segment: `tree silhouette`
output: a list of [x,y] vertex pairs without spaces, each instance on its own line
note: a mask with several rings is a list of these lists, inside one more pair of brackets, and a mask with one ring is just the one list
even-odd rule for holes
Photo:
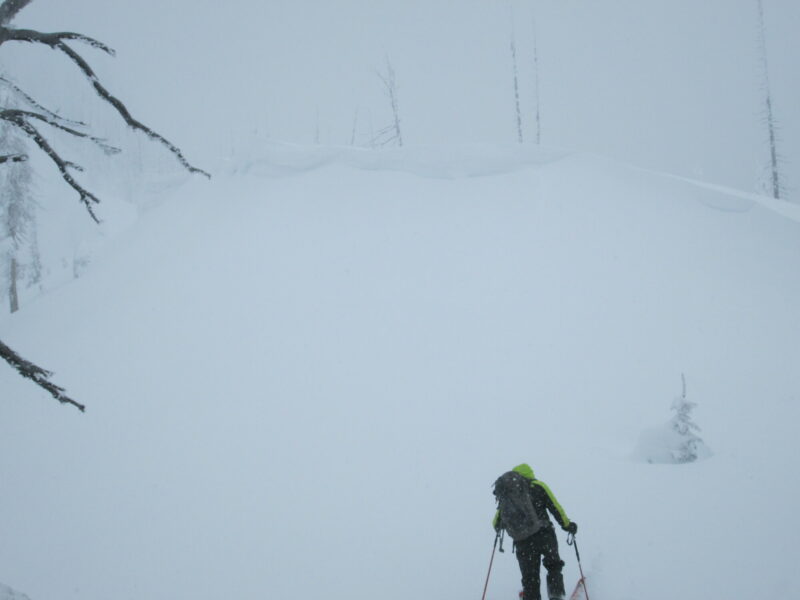
[[[92,87],[97,97],[112,107],[123,121],[133,130],[143,133],[151,140],[167,148],[187,171],[211,177],[208,173],[192,165],[177,146],[133,116],[124,103],[105,87],[82,54],[73,48],[71,44],[81,44],[113,56],[115,51],[105,44],[83,34],[72,32],[47,32],[13,27],[9,24],[32,0],[4,0],[0,5],[0,45],[12,42],[21,42],[47,46],[65,56]],[[12,126],[36,145],[57,168],[63,181],[75,191],[92,219],[99,223],[94,208],[101,200],[82,184],[75,174],[84,171],[81,166],[63,157],[44,132],[50,130],[57,130],[99,146],[107,153],[117,153],[119,149],[92,135],[88,124],[64,118],[47,109],[7,77],[0,77],[0,84],[6,86],[21,108],[0,105],[0,120]],[[0,357],[20,373],[44,389],[60,402],[71,404],[83,411],[85,407],[65,395],[64,390],[50,381],[52,373],[21,357],[0,340]],[[0,165],[27,160],[27,154],[11,153],[0,156]]]

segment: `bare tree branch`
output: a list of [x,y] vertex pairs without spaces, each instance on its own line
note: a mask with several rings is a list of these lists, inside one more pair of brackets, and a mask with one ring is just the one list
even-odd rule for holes
[[90,140],[97,145],[107,154],[117,154],[122,150],[108,144],[104,140],[67,126],[55,119],[49,118],[36,112],[28,111],[17,109],[7,109],[5,110],[0,110],[0,119],[14,123],[18,117],[25,119],[29,118],[36,119],[58,129],[68,133],[74,136]]
[[33,0],[5,0],[0,6],[0,25],[5,25],[11,21],[15,17],[17,13],[30,3]]
[[[80,199],[95,222],[100,223],[95,213],[93,205],[101,201],[74,179],[68,169],[76,168],[76,164],[65,160],[58,154],[36,128],[27,121],[25,111],[11,110],[0,111],[0,118],[16,126],[35,142],[40,149],[45,153],[58,168],[63,180],[79,194]],[[34,116],[34,113],[27,113]]]
[[[202,174],[210,178],[209,173],[191,165],[177,146],[133,117],[125,104],[106,89],[83,56],[71,47],[67,42],[79,42],[114,56],[114,50],[100,41],[82,34],[70,32],[43,33],[35,30],[12,28],[7,25],[33,0],[0,0],[0,45],[9,41],[14,41],[45,45],[64,54],[86,77],[101,100],[111,105],[130,128],[143,133],[152,140],[166,147],[189,172]],[[31,121],[38,121],[73,136],[90,140],[108,153],[120,151],[86,132],[87,124],[66,119],[48,110],[7,78],[0,76],[0,83],[4,84],[25,101],[26,110],[8,106],[0,106],[0,120],[11,124],[20,130],[37,145],[57,167],[63,180],[79,194],[80,198],[93,220],[99,222],[94,212],[94,205],[99,203],[99,199],[80,184],[72,175],[72,171],[83,171],[79,164],[63,159]],[[61,388],[50,381],[51,373],[24,359],[0,341],[0,357],[13,367],[24,377],[30,379],[62,403],[70,403],[83,412],[85,407],[68,397]],[[27,154],[14,154],[0,155],[0,164],[27,160]]]
[[40,43],[62,52],[76,65],[91,83],[99,97],[115,108],[128,126],[143,133],[151,139],[165,146],[189,172],[201,174],[209,178],[211,174],[190,164],[179,148],[164,137],[134,118],[124,104],[103,86],[86,60],[68,45],[64,40],[75,40],[82,41],[113,55],[115,51],[98,41],[83,35],[69,32],[49,33],[44,33],[32,30],[0,28],[0,44],[6,41],[20,41],[32,43]]
[[179,148],[162,136],[133,117],[125,105],[102,85],[86,61],[76,52],[61,41],[58,46],[84,73],[91,83],[99,96],[114,107],[123,119],[130,127],[143,133],[155,141],[159,142],[172,152],[185,169],[192,173],[198,173],[210,178],[209,173],[190,164]]
[[371,146],[384,147],[397,143],[398,140],[394,123],[379,130],[373,137],[371,141]]
[[[388,56],[386,56],[386,75],[376,70],[376,74],[383,84],[385,93],[389,99],[393,115],[393,123],[380,131],[373,137],[372,144],[384,146],[394,142],[399,146],[403,146],[403,139],[401,130],[397,94],[397,87],[395,79],[395,73]],[[387,136],[389,131],[394,132]]]
[[115,56],[115,51],[105,44],[95,39],[85,35],[73,32],[56,32],[46,33],[35,30],[2,27],[0,30],[0,44],[9,41],[18,41],[32,43],[41,43],[55,49],[58,44],[66,40],[83,42],[112,56]]
[[85,406],[77,402],[66,395],[64,389],[51,382],[50,377],[54,374],[24,359],[1,341],[0,342],[0,358],[4,359],[7,363],[19,372],[22,376],[31,380],[49,393],[58,401],[65,404],[70,404],[78,408],[81,412],[85,412]]
[[17,95],[23,98],[24,101],[33,108],[48,116],[52,119],[71,126],[82,127],[88,127],[86,123],[65,118],[49,110],[9,79],[0,74],[0,83],[4,83]]
[[0,164],[8,162],[13,162],[11,163],[19,162],[23,162],[28,159],[27,155],[21,154],[14,154],[10,155],[6,155],[0,156]]

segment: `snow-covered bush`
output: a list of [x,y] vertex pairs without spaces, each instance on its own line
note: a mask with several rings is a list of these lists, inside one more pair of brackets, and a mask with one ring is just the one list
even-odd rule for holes
[[685,378],[682,374],[682,394],[673,400],[671,408],[675,414],[669,421],[659,427],[649,429],[644,431],[641,436],[635,453],[636,457],[650,463],[679,464],[693,462],[699,459],[709,458],[712,454],[710,450],[698,434],[700,427],[691,419],[691,412],[698,404],[687,399]]

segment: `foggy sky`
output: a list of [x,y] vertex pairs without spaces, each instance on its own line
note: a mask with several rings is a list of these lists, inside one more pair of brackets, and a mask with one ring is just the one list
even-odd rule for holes
[[[222,4],[211,0],[117,3],[94,0],[35,0],[15,21],[16,26],[56,30],[73,29],[101,39],[119,51],[114,60],[88,48],[83,51],[114,93],[125,99],[135,114],[179,144],[193,160],[213,169],[220,159],[244,160],[258,156],[258,146],[267,138],[297,143],[350,144],[355,123],[357,145],[367,145],[374,131],[390,123],[389,106],[377,74],[388,56],[396,70],[403,134],[408,145],[516,142],[509,42],[513,31],[518,48],[524,126],[527,139],[534,139],[533,33],[535,24],[539,49],[542,144],[607,155],[643,166],[752,191],[768,160],[759,69],[756,0],[539,1],[437,0],[233,0]],[[797,166],[800,162],[800,84],[796,76],[798,49],[794,34],[800,27],[800,5],[792,0],[765,0],[770,74],[788,187],[798,188]],[[0,59],[20,81],[60,108],[104,123],[110,118],[66,60],[49,50],[4,44]]]

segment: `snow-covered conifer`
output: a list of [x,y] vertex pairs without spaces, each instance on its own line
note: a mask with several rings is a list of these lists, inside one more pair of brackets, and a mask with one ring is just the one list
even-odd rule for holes
[[700,427],[692,420],[692,411],[698,404],[689,400],[687,396],[685,377],[682,373],[682,394],[674,399],[671,407],[674,412],[674,416],[659,427],[649,428],[642,433],[636,452],[636,457],[650,463],[669,464],[683,464],[710,457],[712,453],[698,434]]
[[[36,211],[31,189],[32,175],[30,163],[26,160],[6,162],[0,169],[0,250],[0,279],[12,313],[19,309],[19,283],[25,278],[32,284],[38,283],[41,276],[36,231]],[[15,126],[0,120],[0,154],[8,156],[27,156],[26,142]],[[0,87],[0,106],[15,108],[15,101],[12,91],[6,87]]]
[[687,399],[685,376],[682,373],[682,394],[673,400],[672,409],[675,413],[670,423],[672,430],[677,434],[676,445],[671,451],[675,462],[680,463],[694,462],[698,457],[703,441],[698,434],[700,427],[692,421],[691,412],[698,404]]

